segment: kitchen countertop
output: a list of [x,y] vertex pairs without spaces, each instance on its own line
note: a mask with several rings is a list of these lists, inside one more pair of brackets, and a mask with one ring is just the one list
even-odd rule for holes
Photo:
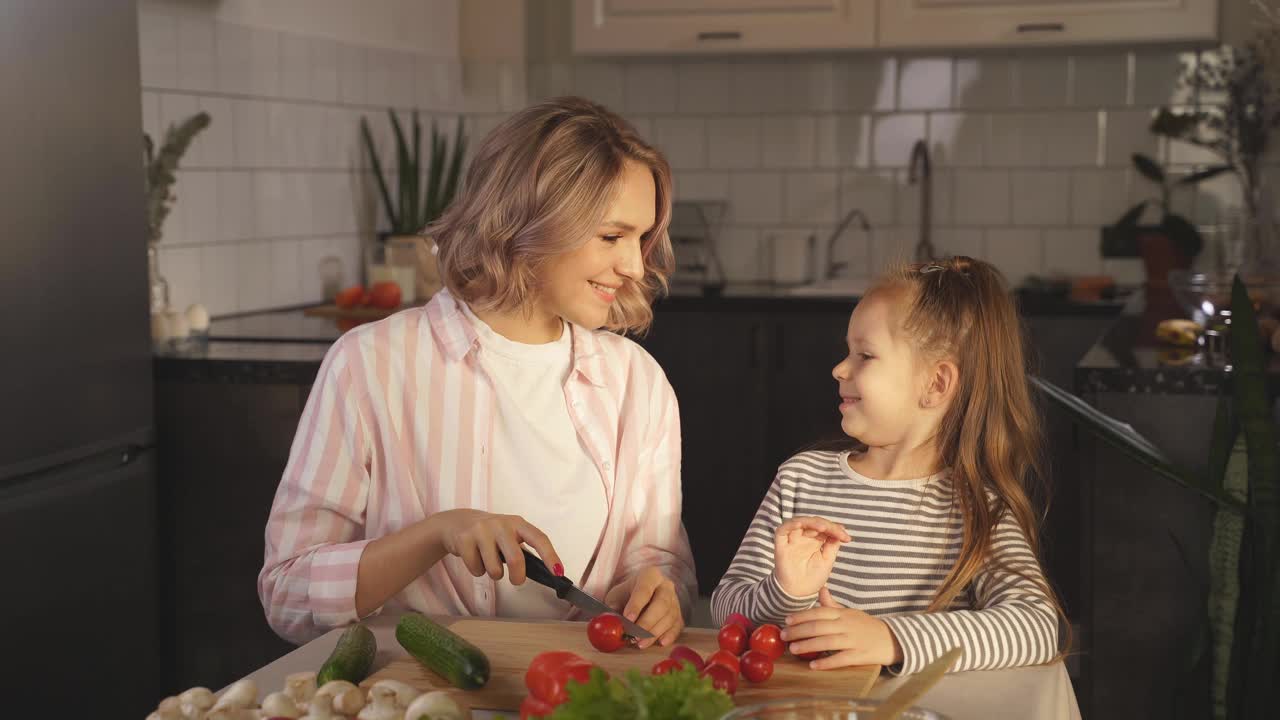
[[[206,341],[184,343],[178,347],[154,352],[154,366],[156,379],[198,382],[225,382],[311,384],[326,351],[343,332],[333,319],[304,315],[305,306],[214,318]],[[705,293],[698,287],[673,287],[671,294],[656,301],[654,307],[657,314],[673,312],[788,313],[850,312],[859,298],[855,295],[809,294],[789,288],[758,284],[741,284],[724,287],[719,293]],[[1118,313],[1122,304],[1116,301],[1074,302],[1062,296],[1020,291],[1015,295],[1021,311],[1026,316],[1063,315],[1108,315]]]
[[[1230,375],[1218,361],[1196,348],[1177,348],[1154,338],[1154,325],[1161,320],[1180,316],[1180,310],[1170,310],[1150,314],[1146,313],[1147,303],[1141,294],[1135,294],[1126,303],[1115,321],[1077,363],[1074,380],[1076,394],[1108,392],[1117,393],[1205,395],[1221,393],[1229,383]],[[1271,352],[1268,357],[1268,376],[1273,392],[1280,387],[1280,355]]]
[[[1057,662],[1050,665],[988,671],[972,671],[947,675],[920,700],[919,704],[942,713],[952,720],[1023,720],[1027,718],[1042,720],[1079,720],[1080,712],[1064,663]],[[291,673],[318,670],[332,650],[343,630],[335,629],[249,675],[258,687],[260,697],[284,687],[285,678]],[[385,666],[391,659],[408,657],[394,637],[395,616],[384,615],[372,618],[366,622],[376,637],[379,650],[374,665],[375,670]],[[882,675],[869,696],[882,699],[908,678]],[[480,720],[501,717],[505,714],[477,708],[473,716]],[[451,618],[436,617],[437,621],[447,625]]]

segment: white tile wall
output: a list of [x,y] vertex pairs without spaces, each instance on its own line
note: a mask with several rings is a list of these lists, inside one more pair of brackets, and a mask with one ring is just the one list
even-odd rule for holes
[[898,110],[929,110],[950,108],[952,104],[952,60],[948,58],[922,58],[907,60],[901,63],[899,73]]
[[[1075,50],[936,56],[846,55],[623,60],[575,65],[570,90],[620,105],[633,121],[650,124],[655,143],[680,149],[674,163],[678,197],[726,198],[731,206],[722,249],[731,278],[753,277],[771,267],[794,276],[796,268],[779,258],[811,231],[824,238],[844,212],[859,207],[876,226],[859,275],[876,272],[892,259],[910,258],[919,236],[920,188],[905,181],[910,149],[919,138],[928,140],[934,169],[932,210],[935,244],[943,252],[968,252],[993,259],[1015,281],[1046,272],[1113,272],[1130,278],[1132,263],[1102,261],[1097,250],[1100,225],[1112,222],[1131,204],[1155,189],[1133,179],[1128,156],[1137,150],[1174,163],[1177,172],[1209,159],[1191,147],[1167,148],[1147,131],[1152,108],[1165,101],[1189,97],[1174,81],[1182,53],[1159,48],[1136,51],[1086,48]],[[1238,200],[1224,181],[1177,193],[1173,204],[1198,220],[1212,221]],[[705,164],[699,164],[698,129],[705,128]],[[825,201],[834,176],[834,202]],[[587,77],[577,77],[584,65],[593,68]]]
[[809,168],[815,166],[816,132],[816,120],[811,116],[782,115],[784,116],[766,116],[761,119],[761,164],[767,168]]
[[1067,224],[1070,212],[1070,174],[1048,170],[1014,171],[1010,177],[1012,192],[1013,224],[1039,226]]
[[728,112],[731,107],[730,79],[731,75],[731,65],[726,62],[684,62],[675,67],[678,111],[685,113],[719,113]]
[[[583,95],[624,113],[672,162],[678,199],[725,199],[731,207],[719,238],[723,264],[730,280],[761,280],[769,270],[795,278],[809,234],[824,239],[844,212],[857,207],[869,215],[874,233],[853,232],[837,251],[858,275],[874,273],[893,260],[909,259],[919,236],[920,186],[905,183],[911,145],[926,138],[933,158],[933,235],[938,250],[988,256],[1015,282],[1043,272],[1111,273],[1128,278],[1134,264],[1100,260],[1097,228],[1155,189],[1128,170],[1131,152],[1149,153],[1180,171],[1208,159],[1195,149],[1157,142],[1146,129],[1154,106],[1194,98],[1174,82],[1183,53],[1156,47],[1132,52],[1107,49],[927,56],[875,54],[628,59],[467,62],[221,23],[151,3],[140,12],[143,124],[152,134],[200,109],[214,118],[185,160],[176,192],[182,199],[166,227],[161,259],[176,301],[200,297],[217,313],[319,300],[318,263],[328,254],[343,258],[346,283],[360,280],[360,248],[380,215],[358,131],[360,117],[368,118],[384,164],[394,166],[385,107],[421,110],[425,133],[431,121],[465,115],[473,149],[483,134],[528,102],[568,93]],[[1225,179],[1177,195],[1174,205],[1200,219],[1217,218],[1238,199]]]
[[839,182],[836,172],[802,172],[788,174],[785,179],[785,222],[810,225],[818,227],[827,227],[836,222],[839,199]]
[[[425,134],[433,118],[448,121],[468,109],[476,112],[470,125],[483,130],[526,103],[529,83],[523,63],[478,63],[467,65],[466,88],[462,64],[456,59],[368,47],[346,42],[226,23],[176,0],[172,4],[150,3],[139,12],[143,128],[159,143],[166,128],[204,110],[213,121],[195,140],[182,160],[173,191],[177,200],[164,226],[160,260],[175,308],[202,301],[214,315],[320,301],[319,261],[328,254],[343,258],[347,284],[362,280],[359,248],[373,236],[375,201],[370,177],[359,172],[368,163],[358,133],[359,117],[368,117],[388,172],[396,167],[384,108],[396,106],[408,130],[408,108],[420,108]],[[704,168],[707,135],[702,120],[670,116],[664,128],[672,128],[673,155]],[[643,85],[634,95],[644,100]]]
[[710,168],[729,169],[745,169],[758,167],[760,163],[761,149],[760,117],[711,117],[708,121],[709,145],[709,164]]

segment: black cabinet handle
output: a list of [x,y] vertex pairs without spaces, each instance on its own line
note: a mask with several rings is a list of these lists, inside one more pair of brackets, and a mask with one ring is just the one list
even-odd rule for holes
[[702,31],[697,33],[697,41],[730,40],[740,40],[743,34],[739,31]]
[[1016,30],[1019,33],[1046,32],[1065,32],[1065,24],[1061,22],[1043,22],[1041,23],[1023,23],[1017,25]]

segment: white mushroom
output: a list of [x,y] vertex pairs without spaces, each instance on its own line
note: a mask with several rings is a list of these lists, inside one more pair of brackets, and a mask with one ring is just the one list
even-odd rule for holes
[[335,680],[327,683],[317,690],[316,696],[326,695],[332,698],[332,709],[338,713],[345,715],[357,714],[365,706],[365,698],[363,693],[353,684],[347,681]]
[[471,714],[459,706],[446,691],[433,691],[419,696],[409,705],[404,715],[404,720],[422,720],[427,717],[431,720],[469,720]]
[[308,713],[300,720],[339,720],[339,716],[335,715],[333,710],[332,703],[333,698],[327,695],[316,693],[311,700],[308,709]]
[[258,691],[253,679],[245,678],[234,683],[218,698],[213,706],[213,710],[228,709],[243,709],[257,706]]
[[269,718],[278,717],[296,719],[302,714],[296,702],[283,692],[276,692],[268,695],[263,701],[261,707],[264,716]]
[[166,698],[160,702],[154,715],[160,720],[185,720],[180,700],[177,696],[171,696]]
[[214,709],[204,716],[204,720],[258,720],[262,717],[259,709],[255,708],[240,708],[225,707]]
[[207,688],[203,687],[194,687],[185,691],[178,696],[179,702],[184,705],[190,705],[195,708],[202,711],[206,711],[213,707],[215,700],[213,693]]
[[389,679],[385,679],[375,682],[370,691],[370,698],[372,700],[373,690],[380,688],[387,688],[394,692],[396,704],[402,708],[406,708],[415,699],[422,694],[422,691],[401,681]]
[[357,720],[403,720],[403,707],[397,704],[397,696],[395,690],[380,683],[370,689],[369,696],[370,703],[358,713]]
[[300,672],[287,676],[284,692],[300,707],[305,706],[310,703],[317,690],[316,672]]

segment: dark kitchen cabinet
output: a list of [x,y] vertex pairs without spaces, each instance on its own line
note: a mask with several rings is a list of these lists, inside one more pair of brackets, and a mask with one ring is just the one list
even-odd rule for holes
[[780,463],[806,446],[839,432],[836,385],[829,372],[841,357],[850,306],[832,302],[831,309],[804,313],[787,311],[765,312],[683,311],[659,312],[653,330],[640,342],[663,367],[679,401],[682,431],[683,516],[697,565],[700,592],[709,594],[726,570]]
[[257,593],[257,576],[262,566],[266,522],[310,386],[256,383],[185,382],[157,381],[156,414],[160,443],[160,549],[163,643],[169,658],[167,695],[194,686],[221,687],[271,662],[294,648],[269,629]]

